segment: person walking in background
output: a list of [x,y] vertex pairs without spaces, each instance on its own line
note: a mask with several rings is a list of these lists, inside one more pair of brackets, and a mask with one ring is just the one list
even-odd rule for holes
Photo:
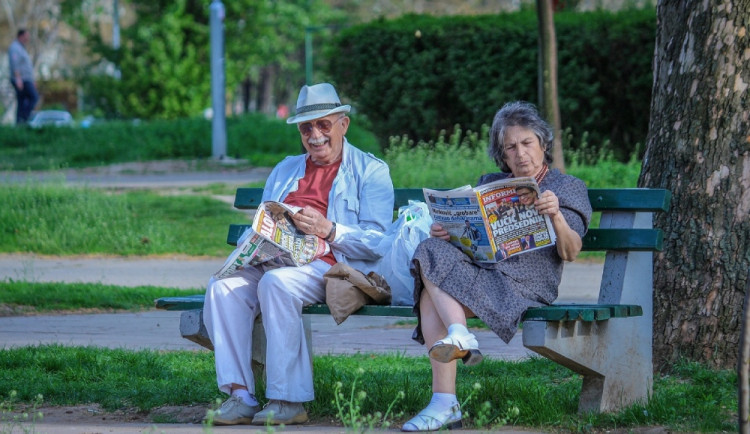
[[16,124],[22,124],[27,123],[32,112],[38,101],[39,97],[34,81],[32,61],[26,49],[30,36],[28,32],[24,28],[17,31],[17,38],[10,44],[8,52],[10,75],[10,80],[15,91],[17,101]]

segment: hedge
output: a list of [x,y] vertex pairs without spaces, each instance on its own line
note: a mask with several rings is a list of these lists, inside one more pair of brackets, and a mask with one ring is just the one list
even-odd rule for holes
[[[519,99],[538,102],[538,41],[537,18],[534,10],[494,15],[437,17],[411,14],[392,20],[380,20],[346,29],[339,33],[328,55],[330,60],[327,71],[340,91],[368,120],[381,145],[387,146],[390,137],[406,135],[415,141],[433,141],[442,130],[450,132],[457,123],[465,130],[479,131],[482,125],[491,123],[494,114],[504,102]],[[558,12],[555,16],[558,51],[559,100],[563,129],[569,128],[574,139],[569,145],[576,149],[577,139],[588,133],[588,142],[603,145],[608,139],[617,157],[627,158],[647,136],[652,76],[652,63],[656,26],[656,15],[653,9],[615,11]]]

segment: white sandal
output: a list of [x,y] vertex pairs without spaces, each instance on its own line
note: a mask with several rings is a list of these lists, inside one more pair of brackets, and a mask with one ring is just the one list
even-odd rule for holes
[[462,427],[462,416],[460,407],[457,403],[446,411],[440,412],[431,409],[429,405],[413,418],[405,423],[402,427],[402,431],[409,432],[414,432],[435,431],[443,429],[449,429],[447,430],[457,429]]
[[449,334],[444,338],[435,342],[429,351],[429,356],[435,360],[444,363],[448,363],[457,359],[462,359],[465,365],[470,366],[476,365],[482,361],[483,357],[478,347],[478,342],[474,334],[470,334],[463,335]]

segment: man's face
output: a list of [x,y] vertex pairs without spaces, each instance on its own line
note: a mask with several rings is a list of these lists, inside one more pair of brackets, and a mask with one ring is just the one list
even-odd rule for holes
[[28,43],[29,39],[29,33],[27,32],[25,32],[19,36],[18,37],[19,42],[20,42],[24,45],[26,45]]
[[350,119],[344,114],[338,113],[310,121],[299,123],[298,127],[303,145],[306,150],[311,157],[313,162],[320,165],[326,165],[331,164],[337,161],[341,158],[343,147],[343,139],[347,131]]
[[519,188],[517,191],[518,198],[520,203],[527,206],[534,204],[534,193],[531,189],[523,188]]

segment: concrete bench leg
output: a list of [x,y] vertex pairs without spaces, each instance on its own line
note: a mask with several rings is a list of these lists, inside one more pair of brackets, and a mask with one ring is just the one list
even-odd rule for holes
[[579,413],[616,411],[636,402],[647,402],[651,392],[652,380],[652,367],[643,345],[633,332],[642,327],[636,323],[643,317],[613,319],[596,323],[576,321],[555,322],[529,321],[524,323],[523,337],[524,345],[536,352],[582,375],[583,382],[578,409]]
[[[579,413],[616,411],[637,402],[647,402],[652,392],[653,376],[652,348],[653,310],[652,303],[653,281],[653,260],[651,252],[608,252],[605,262],[598,304],[633,304],[643,306],[643,317],[617,318],[596,322],[569,321],[561,322],[527,321],[523,324],[523,342],[526,347],[582,375],[583,381],[579,404]],[[621,227],[650,228],[652,224],[650,213],[610,213],[602,216],[600,227]]]
[[[180,319],[180,332],[183,338],[190,340],[212,351],[214,348],[209,336],[203,320],[203,309],[197,309],[182,312]],[[260,314],[254,322],[252,338],[253,342],[251,366],[256,379],[265,379],[266,335]],[[312,363],[312,343],[311,320],[310,315],[303,315],[303,322],[306,340]]]

